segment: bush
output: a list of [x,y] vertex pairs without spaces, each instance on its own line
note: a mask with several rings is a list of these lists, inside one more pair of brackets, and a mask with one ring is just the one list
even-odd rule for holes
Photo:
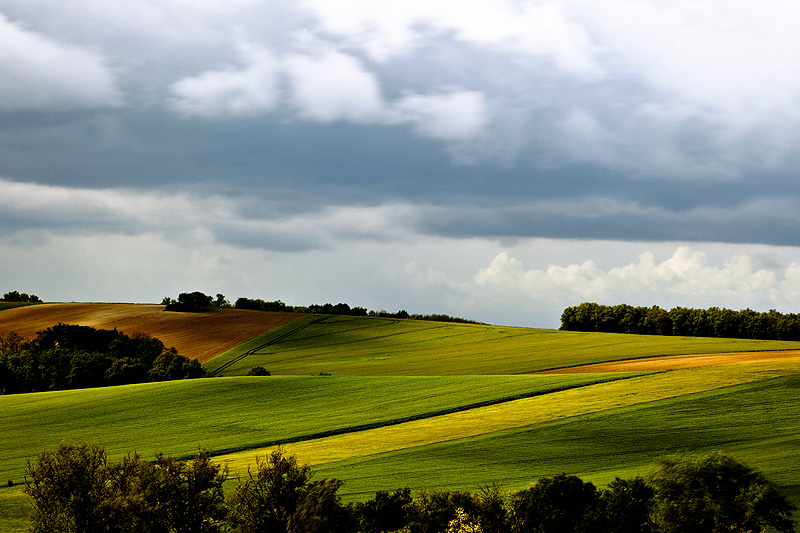
[[223,530],[225,513],[222,487],[228,472],[211,463],[209,451],[199,451],[190,463],[161,455],[152,463],[141,460],[139,455],[130,455],[116,464],[109,464],[103,446],[61,443],[56,450],[43,452],[36,460],[27,462],[25,493],[30,497],[32,506],[30,531],[35,533],[86,532],[96,533],[131,531],[142,532],[184,532],[213,533]]
[[211,310],[214,298],[198,291],[190,293],[181,293],[176,301],[166,297],[162,302],[165,306],[165,310],[169,311],[192,312],[205,312]]
[[298,465],[294,456],[284,456],[281,450],[275,450],[265,460],[257,459],[255,472],[249,469],[247,478],[240,479],[238,485],[228,497],[229,521],[234,530],[241,533],[276,532],[299,533],[332,533],[353,531],[354,520],[348,509],[342,506],[337,492],[343,482],[336,480],[323,480],[312,483],[310,467]]
[[553,477],[542,478],[532,487],[519,492],[514,496],[512,521],[516,530],[538,533],[575,533],[602,532],[606,531],[602,523],[598,493],[593,484],[584,482],[576,476],[561,474]]
[[709,533],[721,531],[761,531],[766,525],[782,533],[793,532],[792,512],[795,508],[779,491],[777,486],[761,473],[724,454],[714,453],[696,459],[674,458],[663,459],[651,478],[656,503],[654,511],[655,521],[663,533]]
[[256,366],[251,368],[249,372],[248,371],[247,376],[269,376],[271,375],[270,371],[266,370],[263,366]]

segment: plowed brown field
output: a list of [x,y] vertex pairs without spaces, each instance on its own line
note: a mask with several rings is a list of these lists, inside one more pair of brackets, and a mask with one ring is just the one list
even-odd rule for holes
[[58,303],[15,308],[0,312],[0,335],[4,336],[12,330],[26,338],[34,338],[37,332],[59,323],[85,325],[103,329],[116,329],[128,335],[142,333],[161,339],[167,347],[174,346],[182,356],[194,357],[203,362],[264,332],[303,316],[295,313],[277,313],[232,309],[219,309],[205,313],[166,312],[162,305],[136,304],[77,303]]
[[744,352],[709,354],[698,354],[658,357],[603,363],[538,372],[536,374],[598,373],[605,372],[622,372],[655,371],[743,364],[775,362],[795,362],[800,361],[800,350],[782,350],[779,351]]

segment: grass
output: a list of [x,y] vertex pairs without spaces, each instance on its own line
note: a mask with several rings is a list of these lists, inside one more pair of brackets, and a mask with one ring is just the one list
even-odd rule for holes
[[372,317],[309,316],[262,335],[207,362],[205,368],[223,375],[244,375],[254,366],[262,366],[274,374],[316,374],[323,372],[338,375],[465,375],[516,374],[593,363],[663,355],[790,349],[800,349],[798,342],[686,337],[674,337],[572,332],[553,330],[376,318]]
[[0,530],[4,533],[14,533],[23,532],[28,530],[28,515],[29,509],[27,496],[22,493],[23,485],[16,485],[12,487],[8,487],[4,484],[0,486]]
[[721,450],[743,460],[765,472],[783,487],[796,503],[800,503],[800,422],[796,400],[800,385],[800,376],[793,375],[754,383],[743,384],[585,414],[477,436],[315,466],[318,477],[336,477],[347,481],[341,492],[348,499],[361,499],[373,495],[376,486],[388,489],[405,486],[443,490],[477,490],[482,485],[499,480],[505,489],[521,489],[543,476],[566,472],[601,485],[619,476],[647,475],[659,456]]
[[62,440],[102,443],[114,458],[135,450],[149,457],[159,452],[189,457],[201,446],[220,452],[238,450],[372,426],[377,426],[515,398],[539,394],[609,379],[617,379],[621,376],[585,375],[581,376],[453,376],[408,378],[396,377],[240,377],[156,383],[81,390],[0,396],[0,426],[9,428],[0,444],[0,480],[21,480],[26,458],[55,447]]
[[[632,377],[622,380],[603,382],[532,397],[416,420],[401,424],[367,430],[352,434],[339,435],[286,445],[287,450],[304,463],[317,464],[448,441],[597,412],[602,412],[663,399],[783,376],[800,372],[800,364],[773,363],[757,365],[739,365],[735,368],[715,368],[693,369]],[[249,450],[219,458],[235,468],[242,469],[252,462],[256,452]]]

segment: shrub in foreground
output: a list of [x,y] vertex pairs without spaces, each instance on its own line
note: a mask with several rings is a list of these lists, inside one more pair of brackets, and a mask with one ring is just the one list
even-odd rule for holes
[[312,470],[278,450],[258,462],[225,498],[221,489],[228,473],[210,461],[210,453],[201,450],[190,462],[159,455],[154,462],[145,462],[136,453],[110,465],[101,446],[61,444],[56,450],[42,453],[35,461],[28,461],[25,491],[32,501],[31,532],[135,532],[340,533],[650,533],[793,532],[792,505],[761,473],[723,454],[712,454],[697,459],[665,458],[650,478],[615,479],[605,490],[567,474],[543,478],[523,491],[505,495],[496,485],[484,488],[482,493],[424,491],[413,499],[408,488],[377,492],[371,501],[343,506],[338,493],[343,481],[333,479],[312,480]]
[[74,445],[61,443],[56,450],[44,452],[27,464],[25,493],[29,496],[32,504],[30,532],[39,533],[171,532],[192,533],[212,533],[223,530],[225,514],[222,486],[227,477],[227,471],[210,462],[210,452],[200,450],[190,462],[159,456],[155,462],[145,462],[136,454],[130,455],[118,463],[110,464],[103,446],[82,444]]

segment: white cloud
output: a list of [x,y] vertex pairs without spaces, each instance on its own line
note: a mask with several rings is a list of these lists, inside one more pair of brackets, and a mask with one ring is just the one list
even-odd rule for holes
[[[668,258],[658,262],[652,252],[641,252],[638,261],[603,269],[593,260],[563,265],[550,264],[545,268],[526,269],[521,261],[504,252],[498,253],[488,266],[480,268],[471,279],[462,281],[454,280],[440,272],[426,270],[416,265],[408,269],[407,273],[419,286],[432,293],[443,292],[466,307],[485,307],[487,314],[498,313],[507,308],[515,309],[519,317],[527,312],[540,317],[546,311],[551,325],[563,308],[585,301],[592,301],[606,304],[657,305],[667,309],[675,306],[704,307],[718,306],[739,309],[749,307],[760,310],[773,308],[793,309],[800,305],[800,292],[795,288],[800,275],[800,268],[796,261],[783,268],[771,269],[756,266],[752,255],[741,253],[723,259],[720,264],[712,264],[706,253],[680,244]],[[628,249],[636,248],[635,244],[627,244]],[[575,241],[575,250],[583,245]]]
[[246,66],[242,68],[231,67],[221,70],[210,70],[193,77],[185,78],[172,85],[173,109],[188,115],[212,116],[221,115],[241,115],[270,112],[276,108],[280,94],[280,61],[269,50],[242,43],[240,47],[242,58]]
[[410,0],[392,3],[377,3],[366,0],[351,0],[333,3],[325,0],[303,0],[303,4],[318,17],[320,31],[345,37],[348,43],[365,51],[375,60],[384,61],[396,56],[408,54],[438,36],[451,35],[460,42],[549,60],[560,69],[566,72],[596,78],[601,72],[594,57],[595,48],[585,30],[578,24],[569,20],[560,3],[522,3],[505,0],[467,0],[456,3],[446,0]]
[[[410,123],[420,136],[452,141],[470,139],[479,135],[489,123],[488,105],[484,93],[452,87],[444,88],[432,94],[408,94],[393,101],[384,101],[378,77],[353,56],[331,49],[279,57],[267,49],[248,44],[240,44],[243,66],[212,70],[180,80],[172,85],[172,109],[184,114],[210,117],[224,115],[254,115],[270,113],[279,109],[284,96],[301,118],[324,123],[344,121],[366,124],[387,124]],[[282,92],[281,87],[284,78],[287,82],[286,90]]]
[[357,122],[373,122],[383,114],[383,102],[378,79],[371,73],[367,72],[354,57],[334,50],[330,50],[317,55],[307,55],[293,54],[286,58],[286,70],[292,89],[291,101],[303,117],[324,122],[343,120]]
[[748,123],[777,109],[791,109],[796,120],[800,82],[793,74],[800,65],[800,51],[794,22],[800,14],[800,6],[791,2],[779,2],[769,6],[744,1],[699,3],[685,0],[669,2],[638,2],[634,0],[617,0],[614,7],[578,0],[577,4],[584,22],[603,45],[604,51],[615,63],[620,73],[627,72],[639,77],[660,93],[667,93],[697,107],[722,110],[729,120]]
[[27,30],[0,15],[0,108],[11,110],[71,110],[121,106],[123,96],[117,87],[114,76],[98,54],[73,45],[57,42]]
[[488,108],[483,93],[476,91],[452,90],[445,93],[422,95],[415,94],[407,95],[392,103],[392,113],[398,122],[411,122],[415,124],[416,131],[423,136],[448,140],[460,140],[472,138],[481,133],[489,123]]
[[371,207],[347,206],[328,206],[319,211],[281,215],[275,215],[261,203],[262,216],[253,216],[253,199],[246,197],[231,197],[182,191],[172,193],[129,189],[96,189],[49,186],[0,180],[0,211],[5,221],[0,237],[37,232],[43,235],[61,234],[74,235],[136,235],[155,234],[197,245],[213,243],[227,243],[246,248],[294,251],[332,246],[344,241],[401,241],[411,237],[408,227],[413,221],[416,211],[410,206],[392,203]]

